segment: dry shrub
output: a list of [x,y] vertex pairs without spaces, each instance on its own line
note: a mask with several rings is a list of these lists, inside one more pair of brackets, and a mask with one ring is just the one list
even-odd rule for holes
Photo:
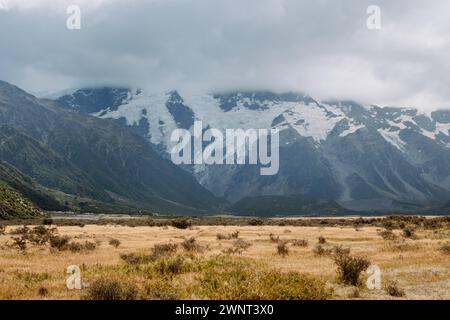
[[47,217],[43,219],[42,222],[43,225],[52,225],[53,223],[53,219],[49,217]]
[[324,282],[316,278],[295,272],[283,273],[277,270],[259,271],[257,266],[247,260],[241,259],[237,260],[223,257],[219,257],[209,261],[199,280],[199,292],[203,297],[208,299],[231,300],[322,300],[331,298],[332,292],[326,287]]
[[331,249],[328,249],[323,246],[319,244],[317,245],[316,245],[313,251],[316,255],[320,256],[324,256],[329,255],[333,252],[332,251]]
[[41,287],[37,290],[39,291],[37,292],[39,296],[44,297],[48,296],[49,292],[47,288],[43,287]]
[[370,261],[365,258],[361,257],[351,256],[349,249],[344,249],[341,247],[336,247],[333,254],[333,259],[338,268],[340,279],[343,283],[349,285],[358,286],[360,281],[359,277],[362,272],[366,270],[370,265]]
[[299,240],[297,239],[293,239],[295,240],[291,240],[293,241],[291,242],[293,246],[300,247],[307,247],[308,245],[308,241],[303,239]]
[[264,224],[264,220],[260,219],[252,219],[248,221],[248,225],[253,226],[262,226]]
[[283,257],[287,256],[289,253],[289,249],[286,242],[279,242],[277,246],[277,253]]
[[186,229],[191,226],[191,222],[187,219],[183,218],[184,219],[176,219],[172,221],[171,225],[176,228],[179,229]]
[[68,244],[70,240],[70,237],[68,236],[57,236],[57,235],[50,238],[49,243],[50,243],[50,247],[56,249],[60,251],[66,250]]
[[39,225],[28,231],[27,236],[27,240],[34,244],[39,245],[43,245],[51,241],[49,240],[54,236],[57,231],[57,229],[56,228],[52,228],[46,227],[42,225]]
[[398,283],[394,281],[389,281],[385,287],[385,289],[386,293],[394,297],[402,297],[406,296],[405,291],[398,287]]
[[120,240],[113,238],[109,240],[109,245],[113,246],[113,247],[117,248],[119,247],[121,243]]
[[159,258],[173,253],[177,250],[178,246],[177,244],[167,243],[169,244],[155,244],[153,248],[152,247],[151,255],[154,261],[155,260]]
[[25,251],[27,247],[26,238],[25,234],[20,237],[12,237],[13,243],[12,245],[18,249],[22,251]]
[[185,264],[185,259],[181,256],[178,256],[174,257],[168,257],[159,259],[155,262],[154,267],[156,271],[163,275],[167,275],[171,276],[185,272],[188,270],[188,267],[186,263]]
[[318,243],[321,244],[326,244],[326,242],[327,242],[325,237],[321,236],[319,236],[318,239]]
[[145,286],[146,298],[154,300],[175,300],[179,299],[179,295],[175,287],[171,283],[170,279],[162,278],[157,278],[152,281]]
[[10,231],[9,234],[14,235],[27,235],[30,230],[27,226],[22,226],[24,227],[19,227]]
[[118,280],[102,278],[95,280],[88,288],[86,294],[83,299],[92,300],[136,300],[138,296],[138,290],[136,286],[132,284]]
[[218,233],[216,236],[217,240],[228,240],[235,239],[239,238],[239,231],[236,231],[230,234],[226,234]]
[[5,230],[6,230],[5,226],[1,225],[0,226],[0,235],[4,235],[5,234]]
[[153,260],[151,256],[147,254],[127,253],[129,254],[122,253],[121,255],[120,253],[120,258],[126,262],[126,263],[134,265],[139,264],[146,264],[152,262]]
[[445,254],[450,255],[450,242],[446,242],[448,243],[443,244],[439,249],[443,254]]
[[228,236],[230,235],[221,234],[223,233],[218,233],[216,236],[217,240],[229,240],[232,239]]
[[129,264],[147,264],[169,255],[173,253],[178,249],[178,245],[169,243],[167,244],[155,244],[151,250],[150,254],[140,253],[136,253],[120,254],[120,258]]
[[387,229],[378,233],[384,240],[393,240],[397,239],[397,237],[393,232],[392,230]]
[[415,232],[415,228],[412,226],[405,226],[402,231],[402,233],[403,237],[408,238],[414,239],[416,237]]
[[278,243],[280,240],[279,236],[276,236],[276,238],[274,234],[270,234],[269,237],[271,242],[276,243]]
[[238,239],[233,242],[233,246],[229,248],[224,249],[222,252],[226,254],[240,254],[251,246],[251,243],[248,242],[242,239]]
[[190,237],[192,238],[185,239],[181,244],[183,248],[187,251],[195,252],[196,251],[201,251],[201,246],[199,245],[194,237]]

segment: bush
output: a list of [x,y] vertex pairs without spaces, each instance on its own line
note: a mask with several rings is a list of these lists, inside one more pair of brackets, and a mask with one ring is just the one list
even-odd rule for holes
[[331,254],[331,250],[329,249],[324,248],[322,245],[318,244],[314,249],[313,252],[317,255],[322,256]]
[[38,295],[42,297],[44,297],[48,296],[49,292],[47,288],[43,287],[40,287],[38,290]]
[[171,276],[177,274],[179,274],[185,271],[185,261],[183,257],[182,256],[178,256],[176,257],[172,257],[160,259],[156,261],[154,267],[156,271],[164,275],[167,274]]
[[131,253],[127,254],[120,254],[120,258],[126,262],[126,263],[134,265],[137,264],[144,264],[149,263],[153,261],[153,259],[150,255]]
[[58,229],[54,228],[49,228],[42,225],[40,225],[35,227],[27,233],[27,239],[31,242],[38,245],[42,245],[47,243],[51,241],[49,240],[54,236]]
[[332,297],[332,291],[327,289],[324,282],[316,278],[295,272],[283,273],[277,270],[261,271],[257,269],[255,265],[242,259],[239,260],[219,258],[209,263],[199,280],[199,292],[204,298],[218,300],[324,300]]
[[260,226],[264,224],[264,221],[260,219],[252,219],[248,221],[248,225],[253,226]]
[[179,295],[177,291],[173,286],[169,279],[164,279],[166,278],[160,279],[159,278],[154,280],[147,284],[145,288],[147,297],[147,299],[168,300],[175,300],[179,299]]
[[10,231],[9,234],[14,235],[27,235],[30,230],[27,226],[22,226],[24,227],[19,227]]
[[13,242],[13,246],[17,248],[22,251],[25,251],[27,247],[26,241],[26,237],[23,235],[20,237],[14,237],[12,238]]
[[277,253],[282,256],[284,257],[288,255],[289,254],[289,250],[286,242],[279,242],[277,246]]
[[444,244],[438,249],[444,254],[450,255],[450,242]]
[[68,249],[67,248],[68,244],[70,240],[70,237],[66,236],[52,236],[49,241],[50,247],[56,249],[60,251]]
[[87,290],[87,294],[84,298],[88,300],[136,300],[138,295],[138,290],[136,286],[129,283],[124,282],[117,280],[113,280],[102,278],[95,281],[91,284]]
[[192,237],[188,239],[186,239],[184,240],[181,245],[187,251],[200,251],[201,248],[196,241],[196,239]]
[[392,232],[394,231],[387,229],[383,231],[378,234],[385,240],[394,240],[398,237]]
[[169,244],[155,244],[153,248],[152,247],[152,251],[151,255],[153,260],[155,260],[159,258],[173,253],[177,250],[178,246],[177,244],[167,243]]
[[299,240],[295,239],[297,240],[292,240],[292,244],[293,246],[302,247],[307,247],[308,245],[308,241],[306,240]]
[[270,234],[269,237],[271,242],[276,243],[278,243],[280,240],[279,236],[274,237],[276,236],[272,234]]
[[191,226],[191,222],[186,219],[175,219],[177,220],[173,220],[171,224],[172,226],[178,229],[186,229]]
[[5,226],[1,225],[0,226],[0,235],[4,235],[5,234],[5,230],[6,230]]
[[415,236],[415,229],[411,226],[405,226],[402,231],[402,233],[403,237],[408,238],[414,238]]
[[216,234],[217,241],[218,240],[228,240],[232,238],[228,236],[230,235],[221,234],[223,233],[220,233]]
[[405,291],[399,288],[397,282],[393,281],[392,281],[388,283],[385,288],[386,293],[394,297],[404,297],[405,295]]
[[226,254],[240,254],[251,246],[251,243],[248,242],[242,239],[238,239],[233,242],[233,246],[229,248],[223,250],[222,252]]
[[321,236],[319,236],[318,241],[319,244],[326,244],[326,242],[327,242],[325,237]]
[[216,236],[217,240],[226,240],[237,239],[239,236],[239,231],[236,231],[230,234],[224,235],[226,234],[218,233]]
[[117,248],[119,247],[121,243],[120,240],[114,238],[109,240],[109,245],[113,246],[113,247]]
[[47,217],[43,219],[42,222],[43,225],[52,225],[53,223],[53,219],[49,217]]
[[356,286],[359,285],[359,279],[361,272],[365,271],[370,265],[370,261],[364,258],[360,257],[355,257],[350,255],[350,251],[342,248],[338,249],[335,248],[333,256],[333,259],[338,268],[338,271],[341,281],[345,284]]

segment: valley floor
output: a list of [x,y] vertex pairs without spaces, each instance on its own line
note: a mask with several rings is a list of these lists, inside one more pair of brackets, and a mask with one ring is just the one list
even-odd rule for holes
[[[428,229],[418,228],[411,239],[401,235],[402,230],[394,229],[395,240],[384,240],[379,233],[385,229],[375,226],[335,226],[331,227],[275,226],[195,226],[184,229],[178,229],[171,226],[147,226],[101,225],[88,224],[79,226],[57,226],[58,236],[69,236],[72,242],[96,244],[88,249],[58,250],[56,244],[52,249],[49,245],[28,243],[24,251],[19,250],[13,239],[18,237],[17,226],[7,226],[0,238],[0,299],[70,299],[93,298],[89,288],[78,290],[69,290],[66,285],[68,265],[80,266],[82,282],[94,284],[97,279],[117,279],[121,283],[127,283],[137,290],[132,298],[169,299],[248,298],[242,288],[231,287],[232,272],[213,280],[217,282],[227,278],[224,284],[216,283],[211,287],[211,278],[241,264],[255,275],[243,274],[250,277],[257,276],[256,272],[270,270],[282,274],[292,272],[309,274],[311,278],[325,285],[312,295],[298,296],[307,298],[354,299],[450,299],[450,229],[448,224],[442,228]],[[367,273],[362,272],[360,287],[342,284],[338,276],[336,265],[327,251],[336,246],[350,248],[353,256],[363,256],[381,269],[382,289],[369,290],[366,286]],[[178,244],[169,257],[148,258],[154,244]],[[392,283],[397,290],[405,292],[397,297],[388,294],[386,287]],[[280,243],[286,243],[287,255],[280,254],[277,249]],[[188,248],[186,241],[195,237],[195,248]],[[318,247],[319,237],[324,237],[321,241],[325,253],[320,254]],[[274,292],[270,297],[287,298]]]

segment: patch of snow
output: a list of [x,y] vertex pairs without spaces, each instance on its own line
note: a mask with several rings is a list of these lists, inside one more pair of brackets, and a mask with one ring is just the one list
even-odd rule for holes
[[403,140],[402,141],[399,135],[399,132],[397,131],[394,132],[387,129],[378,129],[378,132],[382,135],[385,140],[402,152],[406,151],[405,150],[406,144]]

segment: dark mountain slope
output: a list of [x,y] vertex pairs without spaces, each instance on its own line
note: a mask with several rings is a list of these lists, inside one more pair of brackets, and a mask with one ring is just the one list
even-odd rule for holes
[[111,120],[104,120],[62,109],[52,101],[39,99],[14,86],[0,81],[0,123],[1,127],[0,160],[4,160],[34,178],[42,185],[71,194],[106,203],[115,203],[146,210],[167,212],[188,213],[210,209],[217,203],[217,199],[208,191],[198,184],[190,174],[180,169],[167,160],[162,159],[145,139],[138,136]]

